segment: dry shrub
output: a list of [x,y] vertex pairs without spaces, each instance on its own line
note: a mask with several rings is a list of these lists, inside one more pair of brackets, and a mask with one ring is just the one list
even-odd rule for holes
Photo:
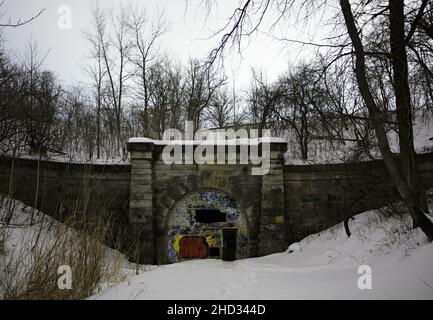
[[0,212],[3,214],[0,214],[0,256],[2,256],[6,254],[6,239],[7,239],[10,232],[6,226],[10,220],[12,216],[13,210],[15,210],[15,201],[6,197],[2,195],[0,195]]
[[[107,259],[107,248],[103,244],[110,226],[108,220],[102,215],[91,215],[87,214],[80,217],[75,216],[62,224],[41,214],[34,225],[20,226],[24,228],[32,228],[32,232],[23,232],[24,238],[20,240],[22,245],[12,254],[0,257],[0,291],[5,299],[81,299],[86,298],[98,292],[102,285],[120,281],[120,254],[117,259]],[[68,265],[72,271],[72,289],[59,289],[58,282],[62,274],[58,274],[58,267]]]
[[405,252],[405,255],[409,255],[419,244],[417,239],[412,232],[414,232],[412,220],[405,205],[401,202],[396,202],[374,211],[368,215],[367,224],[376,226],[376,228],[382,231],[385,237],[377,244],[384,250],[398,247]]

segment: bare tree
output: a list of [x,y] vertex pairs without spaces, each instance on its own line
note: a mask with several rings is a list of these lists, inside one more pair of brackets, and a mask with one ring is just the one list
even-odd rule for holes
[[[116,139],[115,145],[118,153],[125,157],[126,151],[122,134],[123,100],[125,95],[126,83],[130,75],[127,69],[128,62],[127,58],[130,48],[127,37],[127,12],[124,7],[120,7],[119,10],[113,10],[110,16],[98,6],[93,12],[94,34],[88,35],[96,46],[97,50],[97,55],[103,60],[103,67],[99,68],[99,64],[96,72],[97,80],[98,85],[101,78],[105,78],[104,89],[107,93],[103,95],[103,103],[111,107],[114,121],[114,128]],[[99,100],[99,108],[102,102]],[[98,95],[99,99],[102,96]]]
[[168,128],[182,129],[183,125],[182,121],[185,102],[185,85],[183,77],[182,70],[179,66],[173,66],[167,59],[163,59],[158,63],[153,65],[149,72],[149,82],[150,102],[149,124],[148,126],[151,138],[162,139],[164,131]]
[[281,92],[277,86],[267,82],[263,73],[256,71],[253,68],[252,73],[253,80],[250,88],[247,93],[247,109],[253,124],[258,128],[258,136],[262,137],[264,129],[269,128],[270,124],[275,121],[274,114],[275,116],[274,110],[281,96]]
[[233,98],[229,94],[226,88],[222,88],[217,91],[212,100],[209,107],[206,111],[206,119],[212,127],[223,128],[229,125],[235,125],[234,120],[234,116],[235,108]]
[[185,80],[186,84],[185,91],[186,98],[185,111],[185,119],[193,122],[194,131],[200,128],[204,110],[210,107],[211,102],[218,89],[225,83],[225,79],[218,76],[218,73],[213,68],[209,68],[196,59],[190,59],[189,63],[186,70],[186,76]]
[[[126,156],[125,140],[122,134],[122,127],[121,127],[123,112],[123,100],[125,92],[127,79],[132,75],[126,70],[128,61],[127,58],[129,54],[130,46],[127,35],[128,12],[126,7],[121,7],[118,13],[112,15],[111,20],[114,30],[114,37],[113,46],[115,49],[116,58],[111,61],[112,66],[117,63],[117,87],[113,75],[113,71],[107,63],[106,68],[108,73],[112,99],[116,114],[116,124],[117,134],[119,141],[119,148],[121,148],[122,156]],[[103,60],[108,61],[108,58]]]
[[[385,6],[380,1],[359,1],[356,7],[357,13],[353,13],[351,3],[347,0],[338,0],[339,12],[343,16],[344,34],[330,35],[335,39],[343,40],[343,43],[336,46],[342,50],[347,48],[351,50],[339,54],[334,61],[344,56],[352,56],[354,70],[360,94],[368,112],[368,117],[373,127],[383,160],[401,197],[409,209],[415,225],[419,226],[428,237],[433,241],[433,223],[427,216],[428,210],[417,167],[415,150],[414,150],[411,95],[408,79],[408,68],[407,45],[416,30],[422,28],[428,1],[419,1],[411,3],[413,11],[417,13],[410,23],[408,34],[406,28],[405,4],[404,0],[389,1]],[[260,1],[244,0],[234,12],[222,33],[223,35],[219,44],[211,53],[208,59],[211,64],[229,43],[239,44],[243,37],[251,34],[257,30],[265,15],[272,9],[277,9],[277,20],[292,11],[295,0]],[[391,150],[385,126],[387,118],[382,112],[371,90],[367,67],[366,57],[373,57],[378,55],[386,56],[391,63],[393,80],[392,82],[395,99],[393,103],[397,114],[397,118],[400,155],[394,154]],[[389,36],[387,42],[389,50],[367,51],[362,39],[361,26],[366,30],[375,25],[371,23],[382,17],[386,17],[386,23],[385,27]],[[328,1],[305,2],[301,4],[308,18],[312,10],[325,6]],[[429,30],[428,26],[424,31],[428,34]],[[345,42],[347,34],[349,41]]]
[[274,106],[274,110],[279,120],[283,123],[283,127],[291,129],[294,133],[301,152],[302,159],[307,160],[309,145],[313,137],[318,134],[318,130],[320,115],[323,115],[322,120],[327,119],[326,108],[328,97],[322,84],[318,81],[315,70],[305,64],[298,67],[296,71],[282,77],[278,82],[279,98],[278,105]]
[[379,143],[379,147],[384,161],[402,198],[409,208],[415,225],[419,226],[429,238],[433,240],[433,223],[426,216],[428,210],[425,196],[420,179],[416,162],[416,154],[414,148],[411,97],[410,89],[408,83],[408,66],[405,39],[405,33],[404,0],[391,1],[388,3],[390,31],[390,41],[394,82],[395,102],[397,114],[400,153],[399,160],[395,159],[391,151],[379,108],[372,95],[366,74],[365,51],[358,32],[350,4],[347,0],[340,0],[340,4],[348,32],[355,50],[355,71],[360,91],[368,110]]
[[0,123],[0,150],[2,154],[11,154],[15,155],[22,143],[23,128],[19,122],[21,111],[19,107],[23,94],[26,82],[21,79],[21,69],[15,64],[11,60],[6,54],[2,46],[0,49]]
[[99,159],[101,155],[101,117],[103,97],[104,83],[107,72],[103,52],[103,42],[105,31],[105,19],[99,6],[99,2],[97,2],[96,6],[92,13],[93,17],[93,31],[85,33],[85,36],[91,46],[91,58],[95,60],[94,63],[86,67],[85,71],[90,77],[92,81],[92,85],[94,92],[94,97],[96,105],[96,158]]
[[25,94],[21,102],[22,104],[23,124],[26,130],[26,144],[29,148],[29,152],[41,155],[46,155],[47,151],[56,151],[53,147],[54,136],[53,127],[57,113],[57,101],[61,93],[61,89],[56,80],[53,73],[46,71],[41,71],[41,67],[48,55],[48,51],[41,54],[35,41],[31,39],[28,43],[26,55],[25,53],[23,68],[25,80],[27,84]]
[[159,14],[155,21],[149,21],[145,11],[136,7],[130,7],[128,11],[131,12],[127,24],[131,39],[132,46],[127,59],[133,64],[134,68],[133,74],[135,79],[136,89],[136,95],[143,104],[142,118],[143,136],[150,136],[149,124],[150,118],[150,98],[151,94],[149,86],[150,70],[153,64],[158,63],[158,40],[163,36],[167,29],[163,14]]

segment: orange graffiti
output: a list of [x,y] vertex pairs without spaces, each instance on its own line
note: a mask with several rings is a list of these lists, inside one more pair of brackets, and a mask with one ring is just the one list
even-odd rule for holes
[[179,244],[179,253],[180,257],[185,259],[190,258],[206,258],[208,255],[208,244],[205,237],[201,236],[185,236],[180,239]]

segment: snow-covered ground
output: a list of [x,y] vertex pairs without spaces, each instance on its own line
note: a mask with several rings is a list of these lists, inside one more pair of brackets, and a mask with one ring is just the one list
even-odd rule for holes
[[[321,233],[312,235],[293,245],[285,252],[258,258],[253,258],[231,262],[210,259],[196,260],[158,267],[156,269],[131,278],[90,298],[91,299],[273,299],[433,299],[433,246],[419,229],[412,229],[409,215],[391,218],[378,211],[370,211],[358,215],[349,223],[353,235],[348,239],[341,223]],[[359,266],[368,265],[371,269],[371,278],[372,290],[358,288],[359,278],[367,275],[358,273]]]
[[[350,221],[351,237],[347,237],[341,223],[317,234],[311,235],[299,242],[291,245],[287,251],[259,258],[253,258],[231,262],[210,259],[196,260],[158,267],[154,266],[139,266],[139,275],[136,275],[136,265],[130,263],[117,251],[107,248],[105,256],[107,263],[113,263],[114,260],[121,264],[119,280],[114,283],[103,283],[96,294],[88,299],[269,299],[433,299],[433,243],[430,243],[420,229],[411,229],[411,218],[406,214],[389,216],[378,210],[361,213]],[[39,212],[35,217],[35,222],[32,226],[29,222],[33,209],[15,200],[14,214],[10,225],[6,229],[3,221],[1,227],[2,232],[6,231],[8,235],[0,256],[1,261],[10,261],[18,253],[19,260],[24,258],[29,251],[32,242],[40,231],[41,224],[46,224],[41,239],[50,239],[49,235],[60,223]],[[361,290],[358,286],[359,279],[366,276],[357,272],[362,265],[368,265],[371,269],[371,279],[372,289]],[[0,213],[4,216],[7,203],[3,199]]]

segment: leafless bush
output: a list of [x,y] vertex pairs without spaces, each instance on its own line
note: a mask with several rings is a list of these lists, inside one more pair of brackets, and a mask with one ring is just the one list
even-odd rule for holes
[[[368,225],[375,225],[377,229],[381,231],[384,235],[378,242],[376,246],[380,251],[389,250],[397,246],[401,248],[406,255],[409,255],[412,250],[419,244],[417,238],[413,234],[412,220],[407,210],[401,202],[397,202],[392,204],[371,212],[368,216],[366,223]],[[371,238],[371,235],[367,236]]]
[[[62,224],[41,214],[41,217],[33,226],[27,225],[20,226],[24,228],[32,228],[27,232],[23,232],[23,238],[19,240],[22,245],[17,247],[11,254],[0,257],[0,290],[4,299],[82,299],[90,296],[100,290],[104,284],[120,281],[120,259],[107,259],[107,249],[103,244],[109,225],[101,216],[84,217],[71,219]],[[61,275],[58,271],[59,266],[70,266],[72,273],[72,289],[59,289],[58,282]],[[80,225],[80,230],[76,231],[73,227]]]
[[401,217],[401,218],[407,215],[407,208],[400,202],[395,202],[379,209],[378,210],[379,214],[380,214],[386,217],[396,216],[397,217]]

